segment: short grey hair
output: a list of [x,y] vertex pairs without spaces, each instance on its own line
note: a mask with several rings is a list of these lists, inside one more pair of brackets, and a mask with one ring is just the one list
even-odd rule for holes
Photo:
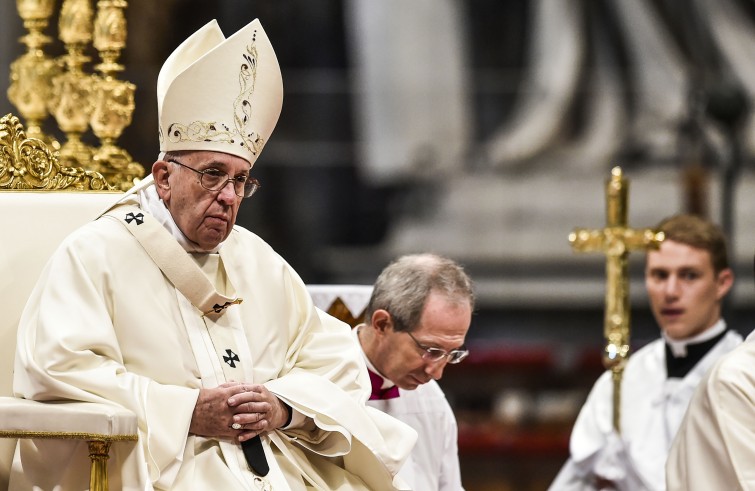
[[402,256],[392,262],[381,272],[376,281],[365,314],[368,321],[376,310],[383,309],[390,313],[394,321],[394,329],[398,331],[413,331],[419,323],[423,309],[430,294],[436,292],[460,303],[468,302],[473,311],[475,299],[473,283],[461,265],[450,259],[436,254],[425,253]]

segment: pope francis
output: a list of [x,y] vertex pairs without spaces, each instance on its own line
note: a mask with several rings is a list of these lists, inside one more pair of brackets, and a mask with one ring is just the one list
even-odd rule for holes
[[[160,71],[157,89],[161,151],[150,175],[98,218],[70,235],[53,255],[34,290],[20,322],[14,380],[15,395],[29,399],[93,401],[119,405],[136,413],[139,425],[139,443],[114,445],[110,455],[110,486],[114,489],[376,490],[406,489],[396,474],[414,444],[417,434],[406,425],[364,405],[371,387],[364,362],[350,336],[348,325],[317,313],[301,279],[289,265],[255,234],[235,225],[238,208],[260,185],[249,173],[278,121],[284,94],[276,54],[257,19],[226,39],[214,20],[196,32],[173,52]],[[72,465],[86,449],[81,443],[35,440],[22,442],[16,452],[10,489],[88,489],[88,471]]]

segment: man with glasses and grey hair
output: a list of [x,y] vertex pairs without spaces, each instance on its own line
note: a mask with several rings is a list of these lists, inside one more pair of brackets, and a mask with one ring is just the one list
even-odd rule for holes
[[[100,217],[73,233],[55,252],[32,294],[19,326],[14,383],[15,395],[29,399],[89,401],[114,404],[132,411],[138,419],[139,443],[114,446],[109,460],[111,489],[189,490],[244,489],[285,491],[407,489],[395,476],[417,438],[410,427],[364,405],[371,385],[347,325],[329,316],[319,316],[300,276],[267,244],[251,231],[235,225],[238,209],[259,187],[252,170],[280,115],[283,92],[281,74],[274,50],[257,19],[226,39],[216,22],[210,22],[182,43],[163,65],[157,82],[160,153],[151,173]],[[10,489],[88,489],[88,474],[74,463],[87,463],[85,443],[72,448],[40,440],[27,440],[20,444]],[[43,463],[59,462],[54,471]]]
[[440,379],[447,364],[458,364],[469,354],[464,344],[474,306],[473,284],[460,265],[447,258],[432,254],[403,255],[387,266],[378,277],[365,313],[365,323],[357,326],[353,331],[364,353],[373,388],[368,404],[406,423],[417,431],[419,439],[409,458],[399,474],[414,490],[462,490],[457,447],[457,424],[451,408],[436,380]]

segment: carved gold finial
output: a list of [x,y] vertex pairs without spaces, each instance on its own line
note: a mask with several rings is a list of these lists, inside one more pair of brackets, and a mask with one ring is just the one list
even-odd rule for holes
[[101,142],[101,146],[95,153],[93,158],[97,170],[107,177],[109,181],[124,190],[129,188],[144,176],[145,172],[144,168],[133,160],[127,151],[117,146],[116,142],[125,128],[130,124],[134,106],[134,96],[135,86],[129,82],[118,80],[115,75],[124,69],[117,61],[126,43],[126,22],[124,11],[127,6],[126,0],[99,0],[97,4],[97,13],[94,25],[94,45],[100,54],[101,62],[94,68],[102,74],[95,79],[95,102],[90,122],[94,132]]
[[107,461],[109,458],[109,450],[111,445],[111,441],[97,440],[88,441],[89,454],[91,463],[90,474],[90,489],[93,491],[105,491],[109,489],[109,485],[107,469]]
[[81,141],[81,136],[88,128],[93,106],[93,77],[82,71],[82,65],[91,59],[83,53],[92,38],[92,24],[93,12],[90,0],[65,0],[61,8],[59,23],[59,37],[64,42],[67,53],[62,58],[68,70],[53,79],[53,94],[50,100],[49,107],[62,131],[66,134],[67,140],[60,150],[61,163],[68,166],[79,166],[88,167],[92,166],[93,149]]
[[17,0],[16,5],[28,34],[19,39],[27,48],[27,52],[11,64],[11,83],[8,90],[8,97],[24,118],[27,124],[29,136],[42,140],[57,149],[60,144],[42,131],[42,125],[48,114],[47,102],[51,94],[51,79],[60,72],[60,66],[43,52],[43,45],[50,43],[50,38],[43,33],[53,12],[54,0]]
[[53,152],[41,139],[28,137],[19,119],[15,116],[9,114],[0,118],[0,189],[27,190],[96,190],[100,191],[114,190],[101,174],[80,168],[62,167],[58,161],[57,152]]

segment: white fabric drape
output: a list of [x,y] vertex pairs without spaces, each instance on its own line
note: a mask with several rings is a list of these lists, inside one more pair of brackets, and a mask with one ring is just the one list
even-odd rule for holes
[[362,171],[375,182],[390,182],[428,173],[448,173],[459,167],[468,144],[470,119],[465,23],[460,17],[461,3],[457,0],[379,0],[352,0],[346,3],[347,18],[355,72],[357,138]]

